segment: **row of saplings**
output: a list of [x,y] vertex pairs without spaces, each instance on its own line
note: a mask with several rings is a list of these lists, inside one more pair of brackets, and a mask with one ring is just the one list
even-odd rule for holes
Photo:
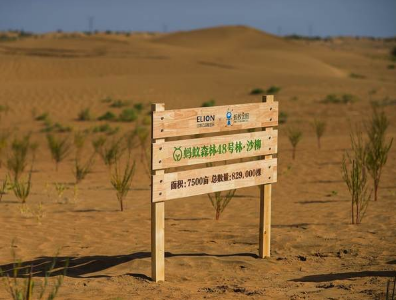
[[[149,129],[144,126],[137,126],[136,129],[131,131],[120,137],[109,138],[105,136],[100,136],[92,139],[92,153],[84,157],[83,153],[90,135],[83,131],[76,131],[73,136],[69,135],[61,135],[47,134],[46,138],[48,148],[57,170],[60,163],[70,156],[74,154],[73,174],[75,178],[74,191],[73,197],[77,199],[78,188],[78,184],[84,180],[92,171],[96,158],[99,157],[108,168],[110,176],[110,181],[116,192],[121,211],[124,211],[124,200],[130,189],[136,166],[136,163],[132,155],[132,150],[141,148],[141,160],[148,175],[150,174],[150,170],[149,163],[150,159],[147,145],[149,134]],[[34,168],[39,143],[32,141],[30,133],[20,138],[17,137],[13,139],[4,164],[8,171],[0,186],[0,203],[3,197],[9,190],[13,192],[24,206],[30,194],[32,183],[32,175]],[[54,183],[55,190],[57,191],[59,200],[67,187],[65,184],[58,183]]]

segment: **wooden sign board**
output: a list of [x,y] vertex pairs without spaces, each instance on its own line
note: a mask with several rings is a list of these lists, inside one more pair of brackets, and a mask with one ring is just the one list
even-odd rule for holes
[[270,131],[263,131],[230,135],[226,135],[210,137],[166,142],[153,144],[152,168],[154,170],[178,167],[206,163],[210,163],[219,161],[237,159],[273,154],[277,153],[277,144],[278,130],[272,130]]
[[[154,104],[152,114],[152,175],[151,194],[152,242],[152,278],[156,281],[163,281],[165,277],[164,256],[165,252],[164,237],[165,215],[164,207],[165,201],[198,195],[252,186],[260,186],[260,210],[259,251],[260,257],[270,257],[270,240],[271,184],[277,181],[277,159],[271,156],[277,153],[278,131],[271,128],[278,125],[278,103],[273,101],[273,96],[265,96],[262,103],[255,103],[225,106],[172,110],[165,110],[164,104]],[[165,173],[165,169],[207,164],[192,170],[171,172]],[[175,137],[192,135],[190,139],[166,141],[165,138]],[[256,129],[252,132],[227,134],[232,131],[244,130],[246,129]],[[206,137],[193,136],[217,132],[221,135]],[[211,163],[225,161],[225,165],[211,166]],[[237,160],[251,157],[251,161],[241,162]]]
[[272,183],[276,182],[277,176],[277,159],[270,159],[268,160],[253,161],[242,163],[230,164],[230,165],[205,168],[204,172],[200,169],[156,175],[153,178],[153,202],[157,202],[174,199],[209,193],[258,185]]
[[277,126],[278,122],[278,102],[268,102],[266,103],[255,103],[225,106],[207,107],[188,109],[157,111],[153,111],[153,139],[208,133],[232,131],[237,130]]

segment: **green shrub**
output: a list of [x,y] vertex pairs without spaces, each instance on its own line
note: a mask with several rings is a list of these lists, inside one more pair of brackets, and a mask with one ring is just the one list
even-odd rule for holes
[[108,123],[93,127],[92,130],[93,133],[105,133],[109,135],[112,135],[118,132],[120,128],[118,127],[111,127]]
[[344,104],[353,103],[358,101],[358,99],[356,96],[349,94],[344,94],[340,96],[338,96],[334,94],[329,94],[322,100],[320,101],[323,103]]
[[283,124],[287,122],[288,116],[288,114],[282,111],[279,114],[279,121],[278,119],[279,124]]
[[22,139],[14,138],[11,147],[11,152],[7,159],[7,168],[13,175],[14,181],[18,179],[25,169],[27,165],[27,157],[30,147],[30,135],[25,135]]
[[265,91],[263,89],[259,88],[253,88],[255,89],[251,90],[250,94],[252,95],[263,94]]
[[48,146],[50,150],[51,154],[52,157],[55,162],[56,167],[56,171],[58,170],[58,166],[61,161],[68,156],[71,146],[69,141],[69,137],[67,136],[63,138],[59,136],[55,136],[51,134],[47,134],[47,138]]
[[215,100],[213,99],[208,100],[210,101],[203,102],[202,107],[211,107],[215,105]]
[[84,108],[86,109],[82,109],[79,113],[78,116],[78,120],[81,121],[90,121],[92,119],[90,109],[88,108]]
[[365,76],[360,74],[354,73],[350,73],[350,74],[349,76],[354,79],[364,79],[367,77]]
[[271,86],[267,89],[266,93],[270,95],[274,95],[278,93],[281,89],[280,87],[276,86]]
[[102,159],[105,165],[111,168],[111,167],[122,155],[125,150],[125,146],[124,148],[122,144],[122,139],[112,139],[111,141],[105,140],[101,140],[94,146],[96,151]]
[[92,172],[92,168],[94,164],[94,155],[93,155],[85,162],[81,162],[81,159],[78,157],[76,157],[75,162],[74,169],[74,173],[76,181],[76,184],[80,183],[88,174]]
[[140,103],[135,103],[133,106],[136,111],[140,112],[142,111],[144,107],[143,103],[139,102]]
[[320,149],[321,148],[321,144],[320,142],[321,138],[323,135],[326,129],[326,123],[327,122],[318,120],[315,118],[312,124],[312,126],[315,132],[317,139],[318,148]]
[[132,108],[127,108],[129,109],[124,109],[119,116],[119,121],[124,122],[132,122],[136,120],[138,116],[137,115],[136,111]]
[[115,169],[111,176],[111,183],[117,193],[117,198],[119,202],[120,206],[120,210],[123,211],[124,209],[124,200],[128,193],[130,189],[132,182],[136,164],[134,160],[133,164],[132,165],[128,159],[128,161],[123,172],[120,171],[120,164],[117,158],[115,165]]
[[101,102],[104,103],[111,103],[113,101],[111,97],[107,96],[109,97],[107,97],[103,99],[101,99]]
[[46,112],[40,115],[35,118],[37,121],[45,121],[49,119],[49,114],[50,113]]
[[387,69],[393,69],[391,70],[395,69],[395,65],[393,64],[391,64],[387,66]]
[[129,105],[131,103],[128,101],[118,100],[114,100],[110,106],[110,107],[115,108],[121,108]]
[[292,146],[292,157],[293,161],[295,159],[296,149],[298,144],[301,140],[302,136],[302,131],[296,128],[289,128],[287,132],[289,140]]
[[31,185],[31,172],[30,172],[27,180],[15,179],[13,183],[12,188],[16,197],[23,203],[21,204],[25,204],[28,197],[30,193]]
[[110,121],[114,121],[116,119],[116,115],[113,113],[109,111],[108,111],[99,117],[98,118],[99,121],[104,121],[102,120]]
[[215,192],[213,197],[209,192],[208,196],[215,211],[215,220],[219,220],[221,214],[225,209],[234,196],[237,189],[233,189],[225,192],[224,193],[220,192]]
[[368,137],[368,142],[366,146],[366,165],[368,172],[373,179],[374,191],[374,198],[376,202],[378,198],[378,189],[382,173],[383,168],[387,162],[388,154],[392,145],[393,138],[386,142],[386,132],[389,126],[389,121],[383,110],[379,111],[379,109],[375,106],[373,106],[373,111],[371,121],[366,125],[366,129]]
[[352,132],[351,134],[352,156],[347,152],[344,154],[342,164],[342,177],[346,184],[351,195],[351,224],[360,224],[365,214],[372,194],[368,192],[367,185],[367,173],[365,168],[366,154],[366,149],[362,137],[361,131],[357,130],[356,133]]

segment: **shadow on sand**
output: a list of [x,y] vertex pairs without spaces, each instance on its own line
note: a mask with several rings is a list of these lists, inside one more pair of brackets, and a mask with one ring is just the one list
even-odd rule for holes
[[[52,264],[56,261],[52,272],[47,276],[54,276],[63,275],[65,271],[65,267],[68,261],[68,266],[66,272],[66,277],[83,278],[96,278],[113,277],[108,275],[87,275],[93,273],[100,272],[118,265],[133,261],[133,260],[151,258],[151,252],[138,252],[126,255],[108,256],[94,256],[72,257],[39,257],[30,261],[21,262],[17,269],[19,269],[17,277],[20,278],[26,278],[31,269],[34,277],[45,277]],[[224,254],[217,255],[216,254],[198,253],[174,254],[166,251],[165,256],[166,258],[175,257],[242,257],[240,256],[258,258],[257,254],[247,253]],[[5,276],[13,277],[14,262],[9,264],[1,265],[0,268]],[[139,278],[151,280],[149,277],[143,274],[129,273],[127,275]]]
[[371,277],[392,277],[396,276],[396,271],[362,271],[360,272],[350,272],[340,273],[322,274],[306,276],[296,279],[291,280],[291,281],[298,282],[325,282],[337,280],[345,280],[354,278]]

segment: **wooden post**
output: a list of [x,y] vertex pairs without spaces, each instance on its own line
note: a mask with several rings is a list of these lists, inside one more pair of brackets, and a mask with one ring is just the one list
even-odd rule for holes
[[[152,273],[152,280],[156,282],[163,281],[165,280],[165,202],[153,202],[153,180],[151,180],[151,251]],[[161,103],[159,104],[152,104],[152,124],[154,124],[153,119],[153,111],[165,111],[165,104]],[[155,140],[152,138],[152,143],[158,144],[163,143],[166,139],[159,139]],[[164,170],[159,170],[155,171],[152,171],[152,179],[153,175],[157,175],[164,174]],[[152,153],[152,159],[153,157],[153,145],[151,149]],[[152,136],[153,138],[153,128],[152,130]],[[151,168],[152,169],[153,162],[152,161]]]
[[[260,185],[260,215],[259,238],[259,257],[261,258],[270,257],[270,249],[271,227],[271,192],[272,188],[271,184],[267,184],[263,185]],[[268,96],[263,96],[263,102],[272,103],[274,100],[272,95]],[[273,155],[267,155],[261,158],[265,159],[271,159]],[[272,128],[268,128],[265,130],[272,130]]]

